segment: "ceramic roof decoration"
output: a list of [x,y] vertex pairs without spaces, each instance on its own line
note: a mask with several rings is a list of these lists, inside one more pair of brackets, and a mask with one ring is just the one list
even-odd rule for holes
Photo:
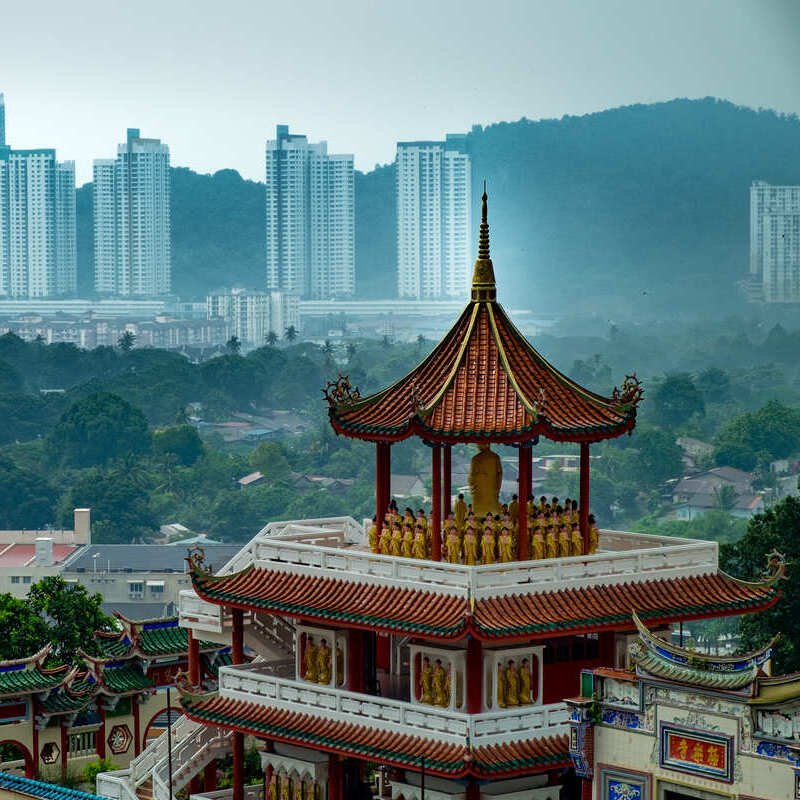
[[519,332],[496,299],[494,271],[489,252],[487,197],[484,191],[480,235],[479,256],[475,264],[470,302],[449,332],[421,364],[390,387],[363,398],[344,375],[325,389],[331,424],[338,434],[373,441],[397,441],[415,435],[432,442],[447,443],[486,441],[513,443],[533,440],[540,435],[560,442],[592,442],[615,437],[632,431],[643,390],[635,376],[628,376],[621,390],[615,389],[611,397],[604,397],[585,389],[552,366]]

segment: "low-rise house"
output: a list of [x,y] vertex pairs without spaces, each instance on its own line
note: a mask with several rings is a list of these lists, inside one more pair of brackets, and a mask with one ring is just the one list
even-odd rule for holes
[[753,490],[752,485],[754,476],[750,473],[731,467],[721,466],[695,476],[682,478],[672,489],[672,500],[675,507],[675,517],[686,522],[715,509],[725,510],[733,516],[744,518],[749,518],[764,510],[764,498],[760,493]]

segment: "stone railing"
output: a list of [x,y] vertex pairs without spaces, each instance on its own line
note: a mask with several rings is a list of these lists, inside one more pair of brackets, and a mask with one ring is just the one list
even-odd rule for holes
[[219,690],[221,696],[305,714],[318,714],[326,719],[366,725],[399,733],[421,736],[448,743],[462,744],[469,740],[473,746],[497,744],[523,737],[548,736],[566,732],[568,717],[565,705],[561,703],[544,706],[527,706],[471,715],[440,708],[356,693],[267,675],[258,664],[222,668],[219,673]]
[[[224,789],[194,794],[189,795],[189,800],[232,800],[233,794],[233,788]],[[248,785],[244,787],[244,800],[263,800],[264,796],[264,788],[263,783]]]

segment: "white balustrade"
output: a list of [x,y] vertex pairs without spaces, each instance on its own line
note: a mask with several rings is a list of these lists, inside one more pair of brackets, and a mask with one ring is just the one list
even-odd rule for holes
[[[232,800],[233,794],[232,788],[224,789],[193,794],[189,795],[189,800]],[[264,796],[264,787],[262,783],[248,785],[244,787],[244,796],[245,800],[261,800]]]
[[385,730],[412,735],[422,735],[442,742],[462,744],[469,739],[473,746],[499,743],[533,735],[550,736],[567,731],[568,712],[562,703],[545,706],[525,706],[472,715],[439,708],[319,686],[298,680],[281,679],[264,673],[260,664],[221,668],[219,675],[220,696],[307,714],[316,714],[327,719],[367,725]]

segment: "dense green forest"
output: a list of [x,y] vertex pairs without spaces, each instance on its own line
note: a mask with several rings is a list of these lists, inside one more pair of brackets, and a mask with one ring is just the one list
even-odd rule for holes
[[[540,313],[600,314],[605,319],[684,317],[712,313],[718,316],[743,307],[735,286],[748,272],[749,184],[758,179],[778,183],[800,183],[800,120],[768,111],[754,111],[711,98],[632,106],[556,120],[504,122],[473,130],[466,138],[473,161],[473,208],[478,209],[482,179],[488,179],[491,197],[492,253],[502,293]],[[177,167],[172,174],[173,287],[182,297],[201,296],[222,283],[261,287],[264,281],[264,184],[244,180],[232,169],[205,176]],[[390,165],[356,176],[356,268],[358,293],[366,297],[392,297],[396,291],[395,169]],[[78,240],[81,291],[91,291],[92,247],[91,184],[78,190]]]

